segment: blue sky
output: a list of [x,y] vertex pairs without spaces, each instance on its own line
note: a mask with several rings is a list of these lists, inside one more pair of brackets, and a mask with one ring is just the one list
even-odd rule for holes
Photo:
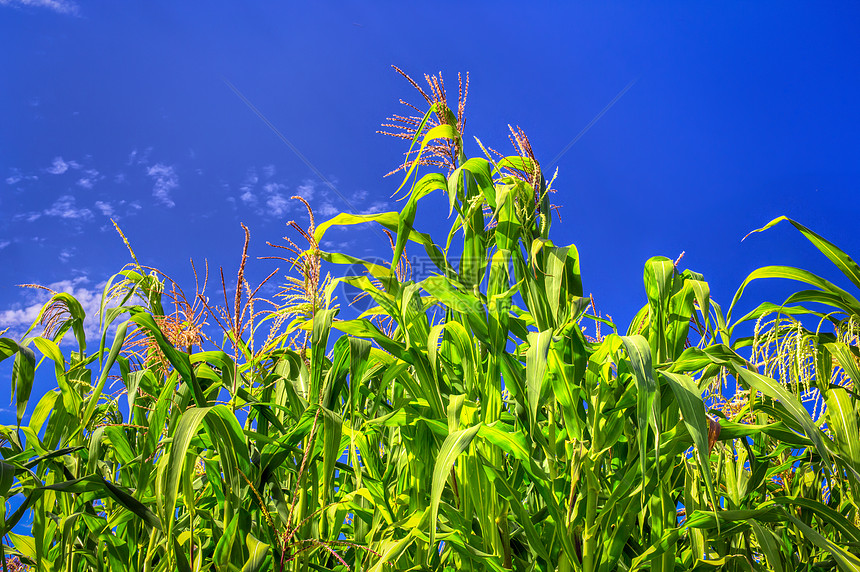
[[[507,150],[507,124],[522,126],[545,167],[627,86],[633,85],[557,161],[561,220],[551,234],[557,244],[575,243],[581,252],[584,287],[624,327],[643,303],[642,267],[649,256],[686,254],[681,266],[704,273],[717,300],[726,306],[746,273],[765,264],[794,264],[829,274],[831,268],[787,226],[740,242],[744,235],[782,213],[797,219],[855,255],[860,249],[857,232],[860,128],[860,7],[846,3],[644,3],[624,2],[323,3],[101,2],[62,0],[0,0],[0,218],[0,329],[28,325],[40,303],[37,293],[15,285],[35,282],[73,291],[90,311],[98,306],[99,285],[130,259],[109,218],[121,225],[142,263],[158,267],[194,291],[189,258],[234,276],[242,244],[241,221],[251,227],[253,256],[273,254],[265,241],[280,242],[289,219],[307,220],[290,195],[306,196],[322,220],[347,207],[316,173],[321,173],[362,213],[400,209],[391,196],[401,181],[382,176],[400,162],[404,143],[374,133],[388,115],[402,111],[398,99],[421,103],[409,85],[389,67],[394,63],[415,77],[440,71],[453,91],[458,72],[471,72],[465,136]],[[389,246],[370,230],[333,231],[327,247],[360,256],[385,255]],[[418,211],[421,224],[442,241],[449,224],[441,196]],[[307,159],[311,169],[243,103],[226,82],[235,85]],[[766,296],[777,302],[784,290],[764,284],[750,290],[749,308]],[[262,259],[249,267],[253,283],[271,272],[277,264]]]

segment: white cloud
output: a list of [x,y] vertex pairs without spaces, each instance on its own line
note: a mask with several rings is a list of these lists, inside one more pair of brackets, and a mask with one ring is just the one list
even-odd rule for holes
[[84,171],[85,176],[81,178],[77,181],[77,185],[87,189],[92,189],[95,183],[100,180],[104,178],[104,176],[100,176],[99,171],[95,169],[88,169]]
[[244,204],[252,204],[256,203],[256,197],[251,191],[246,189],[241,193],[240,198]]
[[34,304],[24,307],[17,305],[4,311],[0,311],[0,330],[8,328],[14,333],[21,335],[25,329],[34,322],[43,304]]
[[74,2],[70,0],[0,0],[0,5],[4,6],[45,8],[61,14],[78,15],[80,10],[78,5]]
[[30,181],[38,180],[38,176],[34,175],[24,175],[20,170],[16,168],[11,168],[12,174],[5,179],[6,184],[10,185],[14,185],[20,182],[25,180]]
[[78,169],[80,168],[80,164],[73,160],[66,162],[61,156],[55,158],[51,166],[45,170],[49,173],[57,175],[65,173],[69,168]]
[[126,177],[125,173],[118,173],[114,178],[114,182],[118,184],[122,184],[126,181]]
[[274,194],[280,191],[288,189],[286,185],[274,182],[270,182],[263,185],[263,189],[266,193],[270,194]]
[[263,190],[267,196],[265,202],[266,208],[260,210],[258,214],[262,216],[281,217],[291,210],[291,202],[285,193],[288,188],[286,185],[275,182],[269,182],[263,185]]
[[330,217],[338,214],[339,210],[332,205],[332,204],[328,202],[324,202],[323,204],[316,208],[317,214],[321,215],[325,217]]
[[296,190],[296,194],[304,198],[309,201],[313,199],[315,192],[315,185],[313,181],[306,180],[303,184],[298,186]]
[[254,192],[254,186],[258,183],[259,179],[256,172],[256,168],[249,168],[244,181],[239,187],[240,193],[241,191],[240,198],[244,204],[255,204],[257,200],[256,194]]
[[20,213],[13,216],[13,221],[20,221],[22,220],[26,222],[33,222],[38,219],[42,216],[41,212],[32,211],[25,213]]
[[[282,217],[293,210],[293,201],[291,195],[300,197],[313,204],[314,213],[322,217],[331,217],[345,210],[345,206],[340,203],[328,189],[319,186],[318,182],[308,178],[292,190],[285,184],[270,179],[276,173],[274,165],[265,165],[259,169],[262,175],[258,175],[258,168],[254,167],[249,168],[239,190],[238,196],[229,196],[227,200],[235,206],[239,201],[258,215],[264,217]],[[350,200],[354,201],[359,214],[377,214],[389,209],[390,203],[386,201],[368,201],[369,195],[366,190],[359,190],[351,193]],[[263,182],[260,186],[261,178]]]
[[134,148],[128,155],[127,165],[134,165],[132,164],[144,165],[148,164],[150,155],[154,147],[148,147],[141,152]]
[[64,248],[59,252],[58,258],[61,263],[65,263],[69,261],[76,252],[76,248]]
[[113,214],[114,210],[112,206],[109,203],[101,201],[96,201],[95,204],[96,208],[98,208],[102,215],[109,217]]
[[153,195],[156,199],[167,207],[172,207],[176,205],[170,196],[171,191],[179,187],[178,180],[178,176],[172,166],[168,166],[158,162],[157,164],[147,169],[147,174],[154,179]]
[[266,204],[267,208],[267,214],[274,217],[279,217],[283,216],[290,211],[291,206],[289,200],[283,195],[279,193],[276,193],[267,198]]
[[48,216],[54,216],[66,219],[86,219],[92,217],[92,212],[86,208],[77,208],[75,204],[75,198],[70,195],[63,195],[56,200],[53,205],[44,211],[44,214]]
[[[117,201],[97,200],[94,203],[94,210],[103,216],[118,221],[126,217],[135,215],[142,208],[139,202],[135,201],[131,202],[122,199]],[[113,231],[112,226],[108,225],[100,226],[100,230],[104,231],[108,230]]]
[[353,250],[356,243],[356,241],[338,241],[324,240],[321,244],[325,249],[330,250],[338,249],[340,252]]
[[0,240],[0,250],[2,250],[4,249],[11,244],[11,241],[7,240]]
[[378,202],[373,202],[370,206],[363,210],[358,213],[363,215],[376,214],[384,212],[389,208],[389,203],[384,201],[376,201]]

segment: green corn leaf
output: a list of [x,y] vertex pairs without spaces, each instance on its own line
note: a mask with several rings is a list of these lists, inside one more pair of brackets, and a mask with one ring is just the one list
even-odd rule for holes
[[8,495],[8,493],[13,483],[14,477],[17,470],[14,466],[0,460],[0,495],[4,500]]
[[49,490],[70,493],[81,493],[94,492],[99,494],[99,498],[110,498],[129,510],[140,518],[149,526],[162,531],[161,523],[157,516],[125,489],[107,481],[99,475],[91,475],[89,476],[40,487],[41,490]]
[[751,320],[758,320],[759,318],[773,314],[794,315],[810,315],[824,317],[824,315],[801,306],[787,306],[786,304],[797,302],[807,301],[835,305],[841,303],[838,297],[816,290],[807,290],[805,291],[796,293],[789,297],[784,304],[778,305],[768,302],[762,303],[739,319],[735,323],[732,327],[734,327],[738,324]]
[[264,566],[271,557],[270,552],[270,545],[263,542],[254,537],[251,533],[246,534],[246,545],[248,550],[249,556],[241,571],[242,572],[260,572],[265,569]]
[[436,531],[439,505],[442,493],[456,459],[468,446],[481,428],[480,424],[465,429],[450,433],[442,444],[434,466],[433,473],[430,504],[430,545],[435,546]]
[[16,417],[17,425],[20,426],[28,404],[34,381],[35,373],[35,358],[33,352],[29,348],[21,347],[13,362],[13,372],[12,377],[14,388],[13,395],[16,401]]
[[766,559],[769,566],[776,572],[784,572],[781,555],[779,549],[779,540],[771,531],[754,519],[748,521],[751,526],[760,547]]
[[104,363],[102,369],[98,382],[91,395],[88,402],[87,407],[81,419],[81,427],[86,428],[97,405],[111,369],[115,363],[125,341],[128,322],[123,322],[117,329],[108,358]]
[[546,294],[553,317],[555,325],[558,326],[568,319],[577,317],[569,315],[573,300],[582,296],[582,287],[579,264],[579,254],[574,244],[566,247],[547,247],[547,273],[545,286]]
[[857,423],[858,417],[855,402],[843,387],[834,387],[827,390],[824,396],[826,407],[825,412],[828,426],[841,453],[857,472],[860,468],[860,428]]
[[336,462],[340,457],[343,451],[341,448],[341,441],[343,426],[343,421],[339,415],[322,407],[323,412],[322,416],[323,446],[323,461],[322,474],[324,491],[328,492],[333,490],[333,480]]
[[549,347],[552,340],[552,330],[547,330],[540,332],[529,332],[529,347],[526,353],[526,377],[527,399],[531,434],[534,435],[538,412],[541,404],[541,397],[543,393]]
[[311,346],[311,364],[310,368],[311,376],[309,392],[307,399],[313,403],[318,403],[320,398],[322,388],[323,376],[323,366],[333,319],[337,312],[337,309],[326,309],[315,312],[313,319],[313,324]]
[[230,492],[235,495],[244,481],[238,474],[238,461],[244,459],[245,465],[249,462],[247,450],[241,428],[229,408],[223,405],[192,408],[183,413],[175,429],[167,462],[159,467],[160,477],[163,489],[159,498],[162,522],[167,522],[166,533],[169,538],[173,538],[175,521],[173,515],[176,505],[181,479],[190,479],[193,475],[185,471],[185,458],[192,440],[206,420],[206,431],[217,444],[223,467],[224,476],[230,486]]
[[379,544],[381,545],[375,551],[382,555],[377,559],[375,564],[369,570],[369,572],[382,572],[388,568],[391,563],[397,561],[401,555],[405,552],[414,541],[418,534],[417,528],[413,528],[410,532],[400,539],[387,539]]
[[654,431],[656,459],[660,457],[659,396],[659,389],[655,381],[651,358],[651,350],[647,340],[641,335],[619,337],[630,360],[630,365],[637,383],[637,407],[638,439],[641,473],[644,477],[647,473],[647,445],[648,431],[649,425]]
[[[432,141],[438,139],[449,139],[458,140],[460,136],[455,127],[446,123],[443,123],[428,130],[424,136],[416,157],[411,162],[410,167],[405,174],[403,182],[394,194],[396,196],[406,184],[414,171],[420,163],[421,157],[428,144]],[[433,104],[425,116],[422,126],[433,110],[436,104]],[[416,137],[421,131],[420,129],[416,133]]]
[[552,560],[543,540],[531,520],[529,515],[524,508],[522,500],[517,490],[511,486],[498,470],[485,460],[482,460],[481,465],[487,475],[494,485],[500,489],[516,515],[519,523],[523,526],[530,548],[534,551],[536,555],[543,559],[546,563],[551,565]]
[[758,269],[749,274],[740,286],[733,299],[728,312],[727,320],[730,320],[733,308],[742,295],[749,283],[755,280],[767,278],[778,278],[796,281],[814,286],[830,296],[833,300],[837,302],[836,307],[854,316],[860,316],[860,302],[847,292],[828,281],[808,271],[786,266],[767,266]]
[[661,376],[667,381],[670,388],[673,392],[680,408],[685,424],[693,439],[696,449],[700,471],[704,477],[711,505],[715,511],[718,505],[712,477],[709,459],[710,455],[708,438],[709,432],[709,424],[707,419],[705,406],[699,390],[692,378],[688,376],[662,371]]
[[785,216],[781,216],[772,220],[764,226],[751,232],[747,235],[764,231],[774,226],[782,221],[787,221],[803,234],[818,250],[834,263],[845,276],[856,286],[860,289],[860,267],[854,262],[852,258],[836,246],[805,226]]
[[438,173],[430,173],[421,178],[414,186],[410,194],[409,200],[399,216],[397,230],[397,236],[394,251],[392,259],[395,266],[401,258],[407,241],[413,229],[414,220],[417,210],[417,202],[422,198],[435,190],[446,190],[447,184],[444,176]]
[[654,356],[658,363],[664,361],[668,358],[668,343],[666,330],[669,310],[668,306],[669,300],[673,292],[673,282],[675,271],[673,261],[665,257],[653,257],[646,262],[644,272],[644,280],[646,292],[648,299],[650,317],[649,324],[649,334],[648,339],[652,349]]
[[231,561],[230,557],[238,532],[238,528],[240,516],[237,512],[230,521],[224,531],[215,548],[213,560],[216,569],[220,572],[229,572],[231,569],[230,565]]
[[819,548],[828,552],[832,555],[840,570],[844,572],[860,572],[860,561],[857,557],[828,539],[817,531],[807,525],[801,520],[790,513],[786,513],[786,518],[802,531],[804,537],[808,539]]
[[735,367],[733,372],[742,382],[751,388],[760,391],[764,394],[780,402],[803,429],[805,434],[813,443],[817,452],[828,464],[831,462],[829,450],[826,445],[821,431],[812,420],[808,412],[801,402],[793,395],[787,392],[785,388],[778,382],[762,375],[745,369]]
[[776,497],[771,500],[775,504],[786,506],[795,506],[810,510],[830,524],[840,532],[848,541],[856,544],[860,544],[860,531],[855,524],[848,520],[844,515],[823,503],[813,500],[801,497]]

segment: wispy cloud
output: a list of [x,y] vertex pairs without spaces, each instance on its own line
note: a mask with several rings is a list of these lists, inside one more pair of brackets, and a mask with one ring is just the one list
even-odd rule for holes
[[60,252],[58,256],[58,260],[62,263],[66,263],[73,257],[77,250],[76,248],[72,247],[68,248],[63,248]]
[[114,212],[113,206],[107,202],[101,201],[95,201],[95,207],[100,211],[102,215],[110,217]]
[[62,174],[69,170],[69,168],[78,169],[80,168],[80,164],[73,160],[68,161],[64,161],[61,156],[55,158],[51,166],[46,169],[47,172],[51,174],[58,175]]
[[66,219],[87,219],[92,217],[92,210],[85,208],[78,208],[75,203],[75,198],[71,195],[63,195],[56,200],[49,208],[44,211],[45,216],[54,216]]
[[263,185],[263,190],[265,197],[265,208],[258,213],[263,216],[276,217],[282,217],[288,213],[291,209],[292,203],[287,193],[288,187],[283,184],[274,182],[270,182]]
[[326,217],[330,217],[335,215],[339,212],[337,208],[329,202],[324,202],[319,206],[315,209],[319,215]]
[[283,184],[274,182],[270,182],[263,185],[263,189],[266,194],[276,194],[287,189],[287,186]]
[[[258,216],[266,218],[277,218],[286,216],[294,207],[294,202],[291,197],[297,195],[302,197],[309,201],[318,195],[315,182],[311,180],[306,180],[300,185],[292,189],[286,184],[273,179],[277,171],[274,165],[265,165],[259,168],[253,165],[247,169],[236,194],[228,197],[228,201],[234,205],[240,204],[250,209]],[[323,198],[327,195],[324,191]]]
[[4,249],[11,244],[11,241],[7,240],[0,240],[0,250],[2,250]]
[[179,187],[178,177],[173,166],[168,166],[161,163],[158,163],[147,169],[147,174],[154,179],[153,196],[161,203],[168,207],[173,207],[175,204],[170,195],[172,191]]
[[79,6],[74,2],[70,0],[0,0],[0,6],[25,7],[45,8],[53,11],[57,13],[77,16],[80,12]]
[[390,205],[387,201],[377,201],[372,203],[366,208],[360,211],[359,214],[365,215],[372,214],[376,214],[384,212],[388,209]]
[[266,199],[267,212],[270,216],[277,217],[283,216],[290,211],[291,207],[289,199],[285,196],[279,193],[276,193]]
[[330,250],[334,250],[336,249],[342,252],[347,251],[353,250],[358,242],[354,240],[342,241],[338,241],[324,240],[321,244],[325,249]]
[[16,168],[11,169],[12,174],[5,179],[5,183],[9,185],[14,185],[22,181],[26,180],[33,181],[38,180],[38,175],[27,175],[23,174],[20,170]]
[[305,181],[303,184],[298,186],[296,190],[296,194],[304,198],[310,202],[314,197],[316,189],[313,181]]
[[104,178],[104,176],[100,175],[99,171],[95,169],[88,169],[84,171],[84,176],[77,181],[77,185],[83,188],[88,189],[92,189],[96,182]]
[[21,335],[35,320],[43,303],[38,303],[25,306],[17,304],[11,308],[4,311],[0,311],[0,330],[9,328],[12,334],[16,334]]
[[[136,201],[129,202],[123,199],[118,201],[96,200],[93,207],[102,215],[106,217],[110,217],[115,220],[119,220],[138,211],[142,208],[140,203]],[[105,230],[112,227],[107,226],[102,229]]]
[[18,221],[33,222],[41,217],[42,213],[38,211],[30,211],[23,213],[19,213],[13,216],[13,221]]
[[[260,167],[253,166],[247,169],[237,192],[230,193],[227,199],[232,205],[246,208],[258,216],[266,218],[281,218],[293,212],[296,202],[291,200],[291,196],[298,196],[311,203],[316,214],[323,217],[331,217],[345,210],[343,206],[330,190],[314,180],[306,179],[300,184],[292,188],[275,178],[276,170],[273,164]],[[388,201],[372,201],[366,190],[357,190],[349,196],[356,214],[374,214],[386,211],[391,207]]]
[[257,203],[257,197],[254,191],[259,178],[254,167],[250,167],[243,182],[239,187],[240,195],[240,200],[247,205],[252,205]]
[[138,149],[133,149],[128,156],[127,165],[134,165],[132,164],[144,165],[148,164],[150,155],[154,147],[148,147],[141,151],[136,150]]

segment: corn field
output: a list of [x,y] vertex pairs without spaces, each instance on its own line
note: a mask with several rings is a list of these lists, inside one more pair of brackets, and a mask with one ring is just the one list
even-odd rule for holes
[[[30,330],[21,339],[0,338],[0,360],[12,360],[11,385],[18,423],[1,427],[0,493],[3,497],[3,570],[57,571],[485,571],[860,570],[860,410],[853,380],[860,380],[860,300],[812,272],[786,267],[764,267],[750,274],[726,309],[712,299],[706,278],[660,255],[644,262],[644,305],[628,326],[603,316],[583,291],[578,248],[552,241],[554,180],[547,179],[523,130],[511,129],[512,152],[467,156],[464,143],[466,80],[450,107],[441,78],[432,77],[414,116],[395,116],[383,127],[409,147],[405,162],[396,170],[403,210],[370,215],[343,213],[317,225],[309,205],[310,228],[291,222],[293,237],[273,251],[292,268],[271,301],[246,280],[248,229],[234,290],[221,272],[216,281],[201,271],[192,294],[161,271],[141,264],[125,234],[131,261],[107,281],[101,302],[101,339],[85,339],[83,307],[69,294],[55,291]],[[390,237],[391,259],[384,264],[319,247],[329,228],[372,224]],[[739,318],[732,313],[750,281],[788,279],[803,287],[783,302],[766,302]],[[858,289],[860,268],[846,253],[796,221],[777,218],[760,231],[785,220],[805,236]],[[434,193],[448,199],[451,227],[446,237],[423,233],[418,203]],[[432,262],[435,271],[418,281],[410,279],[410,252]],[[56,389],[39,396],[31,392],[37,369],[54,373]],[[335,297],[348,285],[368,306],[360,315]]]

